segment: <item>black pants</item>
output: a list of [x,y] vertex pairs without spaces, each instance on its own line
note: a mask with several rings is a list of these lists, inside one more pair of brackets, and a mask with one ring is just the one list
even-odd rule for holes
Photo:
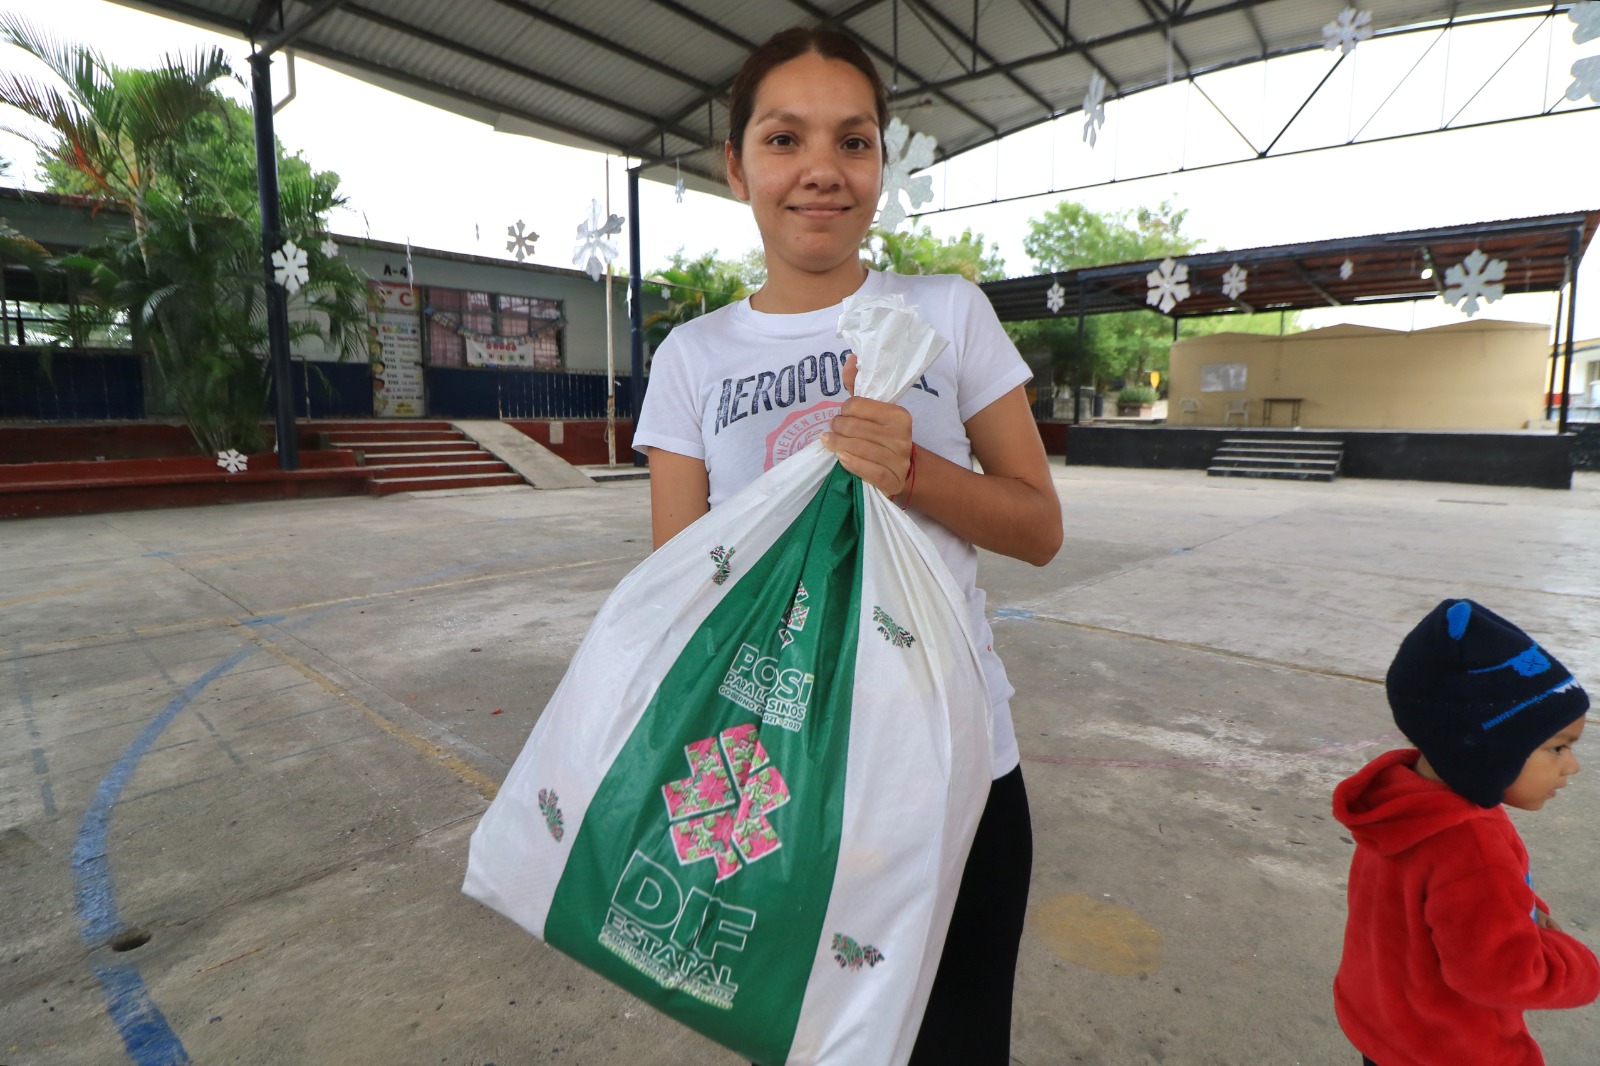
[[1008,1066],[1014,978],[1027,901],[1032,862],[1031,820],[1020,766],[993,783],[966,866],[930,997],[909,1066]]
[[1010,1039],[1014,978],[1027,901],[1032,862],[1031,820],[1020,766],[993,783],[964,872],[942,956],[910,1066],[1007,1066],[1010,1061]]

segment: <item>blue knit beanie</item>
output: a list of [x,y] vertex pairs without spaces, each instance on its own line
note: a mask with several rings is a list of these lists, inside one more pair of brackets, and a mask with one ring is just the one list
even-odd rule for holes
[[1486,809],[1500,804],[1506,789],[1516,780],[1529,756],[1559,731],[1584,715],[1590,704],[1586,693],[1565,667],[1514,624],[1469,599],[1444,600],[1405,637],[1387,674],[1386,688],[1396,725],[1421,752],[1448,787]]

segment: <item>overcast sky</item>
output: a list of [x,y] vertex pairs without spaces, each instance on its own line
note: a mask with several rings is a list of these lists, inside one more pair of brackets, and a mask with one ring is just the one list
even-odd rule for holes
[[[1103,211],[1173,200],[1189,210],[1187,229],[1215,250],[1600,208],[1600,108],[1567,115],[1152,177],[928,215],[923,220],[942,236],[972,228],[999,245],[1010,275],[1033,273],[1021,243],[1029,222],[1066,195]],[[540,235],[533,261],[570,268],[574,229],[607,190],[607,156],[505,134],[298,59],[295,100],[276,116],[279,139],[320,168],[336,171],[353,208],[332,220],[336,231],[504,258],[507,227],[520,220]],[[933,169],[938,206],[1008,197],[1027,191],[1204,163],[1237,152],[1242,143],[1196,94],[1181,84],[1108,105],[1107,126],[1093,152],[1082,141],[1082,116],[1074,114]],[[87,41],[120,65],[149,65],[165,52],[211,43],[224,47],[244,74],[247,44],[101,0],[10,0],[6,7],[69,41]],[[680,205],[671,187],[646,181],[641,188],[642,258],[650,271],[681,246],[690,256],[712,250],[733,259],[759,243],[748,209],[732,200],[688,191]],[[1421,53],[1428,34],[1366,43],[1341,68],[1295,129],[1344,137],[1365,119]],[[1251,139],[1263,144],[1332,60],[1319,52],[1239,69],[1207,87]],[[1413,113],[1458,107],[1484,79],[1473,67],[1498,65],[1507,53],[1504,27],[1495,36],[1458,34],[1448,66],[1436,74],[1424,64],[1383,112],[1384,121],[1411,122]],[[1573,47],[1570,22],[1560,18],[1553,41],[1543,30],[1470,105],[1484,114],[1507,112],[1533,93],[1559,99],[1572,53],[1600,50]],[[1413,306],[1316,311],[1304,316],[1306,326],[1348,321],[1405,329],[1463,320],[1460,313],[1437,300]],[[1579,337],[1600,337],[1600,254],[1590,254],[1580,274]],[[1480,314],[1550,323],[1554,296],[1507,297]],[[13,160],[12,182],[34,185],[31,153],[20,140],[0,133],[0,153]],[[625,162],[614,156],[609,165],[612,212],[626,213]],[[285,63],[274,64],[276,96],[287,93]],[[5,67],[26,68],[25,56],[7,48]]]

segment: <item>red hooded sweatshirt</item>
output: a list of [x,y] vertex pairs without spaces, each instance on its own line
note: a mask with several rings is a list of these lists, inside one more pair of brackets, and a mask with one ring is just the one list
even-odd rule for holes
[[1349,828],[1356,844],[1348,886],[1348,916],[1342,962],[1333,987],[1339,1024],[1355,1047],[1380,1066],[1537,1066],[1545,1061],[1523,1020],[1523,1010],[1578,1007],[1600,997],[1600,959],[1572,936],[1538,926],[1534,908],[1549,910],[1532,891],[1527,852],[1503,807],[1485,809],[1415,772],[1417,749],[1386,752],[1334,790],[1333,815]]

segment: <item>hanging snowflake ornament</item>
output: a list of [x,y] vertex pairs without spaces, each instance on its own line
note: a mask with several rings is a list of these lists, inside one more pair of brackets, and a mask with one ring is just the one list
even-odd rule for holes
[[308,254],[291,240],[285,242],[280,249],[272,253],[271,260],[274,270],[274,280],[292,294],[309,281],[308,262]]
[[324,257],[330,259],[338,257],[340,253],[339,246],[331,235],[327,235],[319,247],[319,249]]
[[889,160],[884,173],[884,193],[886,198],[879,217],[879,226],[887,232],[894,232],[907,215],[900,202],[900,192],[904,192],[914,210],[933,198],[933,181],[930,175],[911,177],[914,172],[929,166],[934,162],[935,138],[923,133],[913,134],[902,120],[893,117],[885,134]]
[[1600,103],[1600,55],[1578,59],[1570,69],[1575,80],[1565,93],[1567,99],[1577,101],[1587,96],[1596,103]]
[[1341,265],[1339,269],[1339,275],[1342,280],[1347,280],[1352,277],[1355,271],[1355,266],[1352,260],[1346,259]]
[[675,160],[676,177],[675,186],[675,199],[677,203],[682,203],[685,191],[685,184],[679,163]]
[[1242,294],[1247,290],[1248,271],[1236,263],[1231,265],[1229,269],[1222,277],[1222,291],[1230,300],[1237,301]]
[[1446,302],[1455,305],[1470,316],[1480,310],[1479,298],[1485,303],[1497,302],[1504,294],[1504,280],[1508,264],[1502,259],[1489,259],[1481,249],[1475,249],[1458,265],[1449,267],[1446,272],[1443,297]]
[[522,262],[535,253],[535,243],[539,238],[539,234],[525,229],[524,221],[519,219],[514,226],[508,226],[507,231],[509,239],[506,245],[506,251],[512,252],[518,263]]
[[1342,10],[1335,20],[1322,27],[1322,46],[1327,51],[1340,50],[1343,55],[1347,55],[1355,49],[1359,42],[1370,38],[1373,33],[1371,23],[1372,12],[1350,6]]
[[588,220],[579,224],[576,230],[577,241],[572,262],[586,271],[593,281],[598,281],[608,265],[614,261],[618,254],[616,246],[605,238],[621,232],[624,221],[622,217],[613,214],[607,215],[598,200],[592,200]]
[[1060,283],[1056,280],[1047,292],[1047,307],[1054,314],[1059,314],[1065,303],[1065,291]]
[[229,449],[218,453],[217,460],[217,465],[222,468],[229,474],[233,474],[248,470],[248,458],[234,449]]
[[1188,278],[1188,267],[1169,257],[1161,262],[1158,267],[1147,274],[1147,304],[1156,307],[1163,313],[1170,313],[1176,304],[1188,298],[1191,294]]
[[1576,26],[1573,35],[1574,43],[1581,44],[1600,37],[1600,0],[1579,0],[1569,8],[1568,17]]
[[1097,144],[1098,131],[1105,125],[1105,114],[1104,105],[1107,83],[1103,76],[1097,71],[1092,74],[1087,91],[1081,104],[1084,116],[1083,139],[1093,148]]

